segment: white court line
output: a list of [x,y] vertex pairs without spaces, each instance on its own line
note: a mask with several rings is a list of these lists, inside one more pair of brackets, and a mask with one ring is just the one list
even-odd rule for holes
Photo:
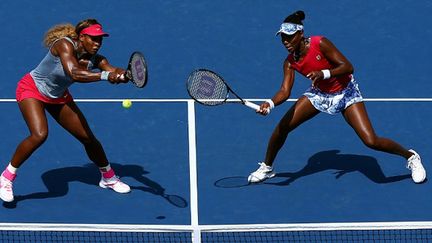
[[190,225],[150,225],[128,224],[74,224],[40,223],[0,223],[0,230],[5,231],[57,231],[76,232],[74,231],[83,232],[191,232],[192,230]]
[[247,224],[237,225],[233,224],[229,225],[201,225],[201,231],[206,232],[240,232],[263,231],[342,231],[351,230],[349,231],[358,230],[393,230],[426,229],[432,229],[432,221],[415,221],[399,222],[396,221],[392,222],[353,222],[331,223],[302,223],[298,224],[294,223],[282,224]]
[[197,170],[196,147],[196,139],[195,112],[194,101],[190,100],[187,104],[188,104],[188,126],[189,148],[189,162],[190,184],[190,201],[191,221],[191,225],[193,229],[193,242],[197,243],[201,242],[201,234],[199,226],[198,207],[198,193]]
[[[268,231],[312,231],[317,230],[321,231],[350,230],[396,230],[419,229],[432,229],[432,221],[404,221],[382,222],[351,222],[329,223],[297,223],[275,224],[239,224],[217,225],[202,225],[198,226],[201,231],[208,232],[233,232]],[[0,230],[7,231],[21,230],[28,231],[78,231],[83,232],[87,231],[116,232],[189,232],[193,230],[190,225],[150,225],[128,224],[66,224],[44,223],[0,223]]]
[[[126,99],[133,101],[131,102],[156,103],[173,103],[186,102],[193,101],[193,99],[152,99],[117,98],[113,99],[109,98],[104,99],[92,98],[85,99],[77,98],[73,101],[83,103],[112,103],[121,102]],[[369,102],[432,102],[432,98],[364,98],[364,101]],[[2,102],[16,102],[16,99],[5,98],[0,100],[0,104]],[[253,101],[264,101],[268,99],[254,98],[249,98],[244,100]],[[239,102],[239,99],[228,99],[227,102]],[[293,102],[297,101],[297,99],[287,99],[288,102]]]
[[[364,98],[363,100],[367,102],[432,102],[432,98]],[[253,101],[264,101],[267,99],[246,99],[244,100]],[[287,99],[288,102],[293,102],[297,101],[297,99]],[[233,102],[237,101],[238,103],[238,100],[232,99],[228,99],[229,102]]]

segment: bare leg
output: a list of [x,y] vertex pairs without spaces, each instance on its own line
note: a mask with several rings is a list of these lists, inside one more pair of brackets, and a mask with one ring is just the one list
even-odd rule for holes
[[393,154],[399,155],[407,159],[414,154],[404,148],[399,144],[391,140],[386,138],[378,137],[375,133],[367,114],[365,106],[363,102],[350,105],[343,113],[344,118],[348,123],[355,131],[362,141],[366,146],[375,150],[381,151]]
[[21,142],[17,147],[15,152],[12,157],[11,161],[11,165],[16,168],[19,168],[31,155],[38,147],[43,144],[46,139],[48,135],[48,128],[47,121],[44,109],[44,103],[38,100],[31,98],[22,101],[18,104],[23,116],[24,120],[25,120],[31,134]]
[[120,179],[116,176],[114,171],[110,166],[103,148],[101,144],[93,134],[84,116],[74,101],[60,107],[56,106],[47,106],[47,109],[57,122],[83,144],[88,156],[99,168],[102,177],[98,185],[103,188],[109,188],[119,193],[126,193],[130,192],[130,187],[126,184],[120,181]]
[[304,122],[312,118],[316,115],[320,113],[310,102],[306,96],[302,96],[290,109],[284,116],[274,130],[269,141],[266,154],[265,161],[265,165],[272,166],[277,154],[285,142],[289,132],[293,130]]
[[47,108],[48,111],[58,123],[82,143],[90,160],[94,162],[98,167],[104,167],[108,165],[108,161],[106,155],[102,146],[92,132],[84,116],[80,110],[74,102],[69,103],[61,106],[56,105],[52,106],[48,105]]

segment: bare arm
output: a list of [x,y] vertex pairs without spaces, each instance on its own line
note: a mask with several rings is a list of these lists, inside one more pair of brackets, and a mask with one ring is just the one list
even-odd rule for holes
[[[286,59],[283,66],[283,75],[284,75],[282,83],[280,88],[273,97],[272,100],[275,106],[281,104],[287,100],[290,96],[292,88],[294,83],[295,73],[294,69],[291,66],[288,60],[289,59]],[[269,114],[268,113],[268,109],[270,108],[270,104],[267,102],[265,102],[261,104],[259,113],[263,115]]]
[[[334,67],[330,70],[329,69],[331,77],[340,75],[351,74],[354,72],[354,68],[347,58],[336,48],[332,42],[325,38],[322,38],[320,42],[320,49],[323,54],[328,61],[333,64]],[[317,70],[308,74],[307,77],[313,81],[313,83],[320,80],[324,78],[322,70]]]
[[295,72],[293,68],[291,66],[288,60],[289,59],[286,59],[283,66],[283,75],[284,73],[283,81],[279,90],[273,97],[272,100],[274,102],[275,106],[280,104],[284,102],[289,98],[294,82]]
[[117,75],[119,75],[118,77],[118,81],[121,82],[128,82],[129,80],[125,75],[126,71],[124,69],[112,66],[105,57],[101,55],[97,55],[96,60],[96,64],[100,70],[107,71],[114,73]]
[[[101,73],[95,73],[88,70],[81,65],[77,59],[74,47],[69,41],[63,39],[54,44],[51,50],[52,54],[59,57],[66,75],[70,76],[74,81],[86,83],[93,82],[101,80]],[[100,63],[106,63],[104,64],[99,64],[98,67],[102,70],[111,72],[109,76],[108,75],[108,80],[111,82],[117,83],[120,75],[116,70],[115,68],[111,66],[105,58],[103,58]]]

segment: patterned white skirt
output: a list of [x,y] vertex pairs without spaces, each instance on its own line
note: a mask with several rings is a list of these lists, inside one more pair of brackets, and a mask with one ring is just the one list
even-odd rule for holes
[[356,82],[353,78],[346,88],[338,92],[334,93],[325,93],[314,87],[311,87],[305,91],[304,95],[308,98],[314,107],[318,110],[329,114],[334,115],[344,110],[349,106],[356,103],[363,101],[363,98]]

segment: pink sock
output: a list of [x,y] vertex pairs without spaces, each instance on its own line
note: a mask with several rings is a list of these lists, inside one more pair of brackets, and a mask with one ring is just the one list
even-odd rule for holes
[[109,170],[104,172],[105,171],[101,171],[102,175],[103,178],[105,179],[109,179],[115,176],[115,173],[113,169],[111,167]]
[[15,177],[16,179],[16,174],[15,174],[11,172],[7,169],[7,168],[3,171],[2,176],[11,181],[14,181]]

